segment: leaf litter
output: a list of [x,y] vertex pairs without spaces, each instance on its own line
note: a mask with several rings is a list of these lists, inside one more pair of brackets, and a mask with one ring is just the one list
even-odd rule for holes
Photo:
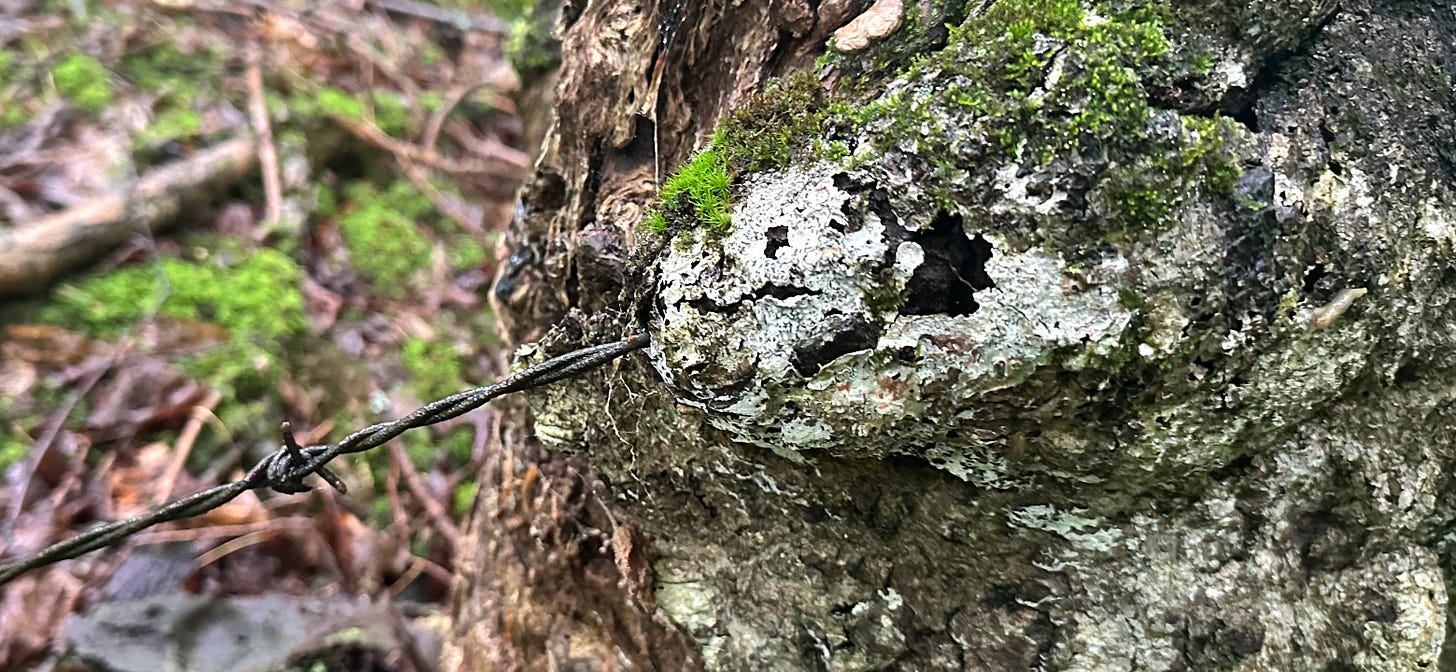
[[[0,23],[0,514],[0,558],[25,555],[74,532],[231,479],[278,442],[277,423],[287,418],[311,444],[408,411],[435,394],[499,376],[504,361],[483,292],[495,271],[494,251],[513,211],[513,190],[529,166],[511,94],[518,83],[503,54],[507,24],[481,11],[402,2],[325,2],[302,14],[287,2],[222,3],[188,0],[63,3],[16,0]],[[326,669],[419,670],[439,641],[423,627],[445,596],[477,469],[496,440],[490,409],[483,409],[341,466],[350,495],[320,489],[304,496],[246,495],[207,515],[146,531],[123,547],[60,563],[0,589],[0,670],[61,663],[67,668],[149,669],[194,655],[199,642],[247,641],[205,657],[214,670],[320,664]],[[329,614],[278,639],[267,636],[295,614]],[[144,184],[158,184],[172,204],[136,197]],[[63,255],[29,241],[77,240]],[[223,161],[202,161],[221,147],[236,147]]]

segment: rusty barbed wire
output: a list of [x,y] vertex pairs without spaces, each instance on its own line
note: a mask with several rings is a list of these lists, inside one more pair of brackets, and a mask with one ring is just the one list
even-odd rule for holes
[[112,545],[148,527],[201,514],[221,506],[247,491],[267,487],[281,493],[292,494],[309,490],[302,480],[310,474],[317,474],[334,488],[344,492],[344,483],[325,466],[328,462],[342,454],[362,452],[380,446],[410,429],[431,425],[460,416],[498,397],[574,377],[648,345],[650,339],[644,334],[638,334],[620,341],[579,349],[531,366],[492,385],[471,389],[434,401],[397,420],[378,424],[353,432],[336,443],[298,446],[288,422],[282,423],[283,446],[254,465],[242,479],[210,488],[167,504],[138,517],[101,525],[54,544],[26,558],[0,566],[0,587],[26,572]]

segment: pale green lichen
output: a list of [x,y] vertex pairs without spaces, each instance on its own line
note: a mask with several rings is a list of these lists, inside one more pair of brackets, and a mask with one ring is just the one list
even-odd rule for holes
[[[1076,359],[1083,366],[1126,355],[1130,314],[1120,306],[1117,290],[1102,283],[1119,269],[1114,259],[1089,272],[1087,288],[1069,293],[1060,284],[1065,261],[1038,249],[1014,253],[992,233],[986,243],[995,250],[982,271],[995,279],[996,291],[978,295],[979,309],[965,314],[900,315],[912,276],[928,257],[919,243],[903,240],[891,250],[888,225],[859,203],[863,198],[837,188],[833,163],[757,176],[746,188],[731,232],[717,241],[696,241],[668,250],[659,260],[658,300],[661,306],[653,359],[663,377],[677,387],[681,401],[710,410],[710,421],[745,442],[760,444],[791,458],[795,452],[819,447],[859,455],[885,455],[939,440],[963,425],[952,409],[941,408],[937,398],[963,399],[1017,385],[1040,367]],[[955,456],[972,448],[942,450],[933,463],[967,479],[983,471]],[[882,267],[880,284],[868,291],[861,286],[864,269]],[[854,322],[855,315],[873,315],[879,326]],[[731,276],[715,271],[722,266],[736,269]],[[851,223],[846,212],[863,213]]]

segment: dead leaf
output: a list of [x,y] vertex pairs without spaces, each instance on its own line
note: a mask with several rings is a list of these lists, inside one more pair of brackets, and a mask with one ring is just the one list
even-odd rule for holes
[[82,581],[58,566],[43,571],[22,576],[6,587],[0,600],[0,669],[22,669],[35,662],[48,649],[66,615],[73,610],[83,586]]

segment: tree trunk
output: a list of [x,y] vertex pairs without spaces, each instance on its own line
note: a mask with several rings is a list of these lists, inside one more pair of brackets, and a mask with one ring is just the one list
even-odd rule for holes
[[461,562],[447,669],[980,670],[1456,670],[1442,655],[1447,636],[1456,386],[1456,12],[1442,0],[1313,0],[1134,3],[1112,0],[662,2],[563,2],[555,117],[494,291],[508,336],[528,360],[644,330],[653,338],[648,354],[534,394],[505,414],[497,461],[485,472]]

